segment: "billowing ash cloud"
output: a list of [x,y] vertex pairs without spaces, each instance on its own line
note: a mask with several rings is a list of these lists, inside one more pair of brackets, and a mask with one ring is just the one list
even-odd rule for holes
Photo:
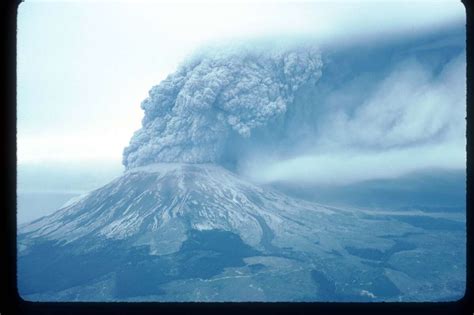
[[137,131],[124,151],[123,162],[127,169],[157,162],[181,162],[194,163],[219,162],[223,155],[229,138],[248,139],[256,128],[264,127],[280,119],[292,105],[297,91],[305,85],[314,85],[321,76],[322,63],[320,53],[317,48],[311,45],[298,45],[279,47],[260,46],[260,48],[242,46],[236,47],[218,48],[214,47],[202,50],[191,57],[161,83],[150,90],[148,98],[142,102],[141,107],[145,112],[141,129]]
[[465,56],[463,43],[457,40],[447,41],[440,36],[425,44],[423,40],[404,43],[402,48],[392,43],[358,53],[359,46],[323,47],[322,56],[319,49],[302,41],[278,46],[261,40],[243,45],[206,48],[194,54],[172,74],[158,85],[152,88],[149,97],[141,104],[145,113],[141,129],[137,131],[124,151],[123,164],[128,168],[162,162],[217,163],[257,182],[307,182],[339,185],[380,178],[392,178],[419,170],[439,168],[446,169],[461,169],[465,167]]

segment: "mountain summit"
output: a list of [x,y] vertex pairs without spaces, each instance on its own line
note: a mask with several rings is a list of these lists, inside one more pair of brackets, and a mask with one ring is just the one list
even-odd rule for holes
[[[459,293],[464,282],[439,262],[454,260],[461,254],[458,244],[463,237],[452,230],[462,225],[459,220],[420,213],[411,214],[344,210],[328,207],[289,197],[271,189],[254,185],[221,167],[207,164],[155,164],[129,170],[112,182],[53,214],[20,227],[18,237],[19,292],[29,300],[227,301],[344,301],[449,299]],[[439,222],[437,231],[427,231],[421,223],[431,221]]]

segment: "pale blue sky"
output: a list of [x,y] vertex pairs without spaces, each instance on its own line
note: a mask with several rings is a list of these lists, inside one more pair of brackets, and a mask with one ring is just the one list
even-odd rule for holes
[[459,1],[410,1],[382,2],[338,1],[334,6],[322,2],[242,1],[238,4],[224,4],[214,1],[193,4],[178,2],[163,5],[156,1],[130,2],[94,1],[27,1],[20,5],[18,19],[18,163],[38,162],[103,160],[120,163],[123,148],[140,125],[142,112],[139,106],[151,87],[157,84],[175,69],[179,62],[194,49],[207,41],[252,36],[279,36],[283,34],[313,34],[321,39],[342,40],[350,38],[362,39],[372,34],[421,30],[452,21],[464,19],[464,7]]

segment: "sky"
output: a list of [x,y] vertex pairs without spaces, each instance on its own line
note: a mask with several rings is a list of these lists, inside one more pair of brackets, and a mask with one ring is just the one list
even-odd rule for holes
[[[122,153],[134,132],[140,128],[143,115],[140,104],[148,95],[148,91],[175,70],[193,51],[206,44],[226,40],[299,35],[311,36],[322,43],[343,43],[368,40],[373,36],[395,37],[401,34],[413,34],[464,20],[464,8],[461,2],[448,0],[428,1],[288,1],[268,0],[229,2],[224,4],[218,1],[195,2],[137,1],[132,2],[96,1],[26,1],[19,6],[18,21],[18,106],[17,158],[20,166],[85,165],[113,165],[116,169],[121,168]],[[337,169],[338,161],[344,161],[344,155],[338,156],[303,154],[292,159],[274,161],[260,170],[258,180],[265,182],[284,178],[304,181],[307,168],[288,173],[291,165],[315,165],[310,173],[325,181],[333,181],[334,177],[327,170]],[[371,165],[382,158],[362,152],[353,160],[354,165]],[[346,166],[346,182],[365,180],[363,172],[354,172],[355,167]],[[386,157],[401,164],[396,168],[411,171],[411,166],[396,157],[402,153],[392,152]],[[356,132],[358,124],[364,125],[363,119],[348,121],[337,121]],[[422,101],[433,99],[447,90],[435,85],[436,94],[426,92]],[[419,155],[433,154],[443,148],[417,148]],[[330,125],[328,130],[338,130],[341,126]],[[405,93],[415,93],[408,88],[401,86]],[[462,165],[458,154],[453,161]],[[365,107],[370,112],[370,99]]]
[[[176,68],[178,64],[198,46],[211,40],[262,35],[315,33],[324,38],[343,36],[348,24],[357,25],[348,32],[365,36],[369,33],[416,27],[420,28],[463,17],[463,6],[455,1],[425,1],[420,4],[404,1],[396,3],[366,2],[368,3],[338,2],[339,10],[322,2],[243,1],[238,4],[218,4],[212,2],[188,4],[179,2],[173,4],[147,1],[135,3],[105,1],[26,1],[20,5],[18,19],[18,162],[99,160],[120,161],[123,150],[135,130],[139,128],[143,114],[139,106],[150,88],[157,84]],[[389,10],[391,18],[387,20],[380,10]],[[354,6],[360,7],[357,15],[353,14]],[[418,11],[424,8],[421,19]]]

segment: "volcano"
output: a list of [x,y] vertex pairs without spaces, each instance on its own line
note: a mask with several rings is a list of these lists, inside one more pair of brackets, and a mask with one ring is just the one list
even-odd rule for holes
[[[22,298],[33,301],[441,301],[453,301],[463,296],[466,282],[466,225],[464,192],[465,176],[465,33],[463,24],[437,33],[424,33],[405,39],[357,41],[349,44],[319,45],[311,38],[293,39],[287,42],[269,38],[233,43],[221,42],[198,49],[157,85],[151,88],[141,107],[144,111],[140,129],[135,132],[123,152],[124,173],[113,181],[48,216],[18,227],[18,288]],[[378,201],[383,208],[359,209],[354,202],[341,203],[342,195],[333,206],[318,204],[335,184],[354,183],[351,200]],[[447,186],[457,192],[453,205],[462,211],[444,211],[431,196],[445,191]],[[438,169],[463,171],[457,186],[430,183],[447,181],[447,176],[434,177]],[[416,195],[396,209],[397,191]],[[362,195],[370,180],[386,179],[385,185],[377,182]],[[415,205],[414,199],[435,210],[426,211]],[[431,175],[424,181],[418,171]],[[422,193],[432,186],[431,195]],[[405,174],[410,180],[400,181]]]
[[459,218],[413,211],[396,213],[333,208],[291,197],[270,188],[255,185],[219,166],[208,164],[152,164],[129,170],[108,184],[50,215],[19,227],[18,234],[18,288],[23,298],[34,301],[381,301],[447,300],[458,296],[464,285],[462,274],[451,268],[464,269],[456,264],[463,252],[459,245],[463,240],[463,221]]

